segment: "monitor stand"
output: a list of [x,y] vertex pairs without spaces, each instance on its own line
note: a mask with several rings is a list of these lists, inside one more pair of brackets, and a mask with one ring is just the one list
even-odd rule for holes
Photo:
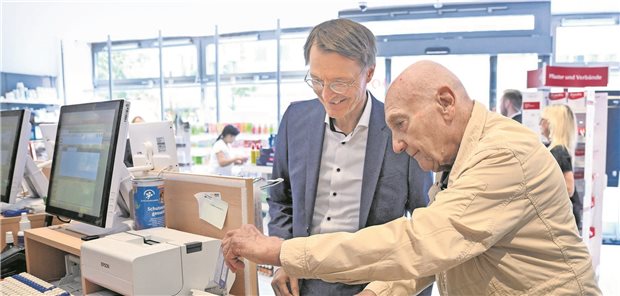
[[97,235],[101,236],[118,233],[131,230],[132,229],[133,221],[129,218],[115,217],[112,226],[109,228],[103,228],[88,224],[80,222],[75,221],[71,221],[65,229],[71,231],[85,235],[89,236],[92,235]]
[[133,230],[134,221],[131,217],[130,204],[131,199],[130,194],[132,188],[131,175],[124,164],[121,166],[120,173],[120,182],[115,213],[112,219],[112,226],[110,227],[104,228],[76,221],[71,221],[66,229],[78,233],[86,235],[97,235],[101,236]]

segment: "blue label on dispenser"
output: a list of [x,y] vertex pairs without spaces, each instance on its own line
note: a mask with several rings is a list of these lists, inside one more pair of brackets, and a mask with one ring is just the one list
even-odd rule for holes
[[135,230],[157,227],[165,227],[165,210],[164,199],[163,180],[150,178],[145,180],[135,179],[134,182],[134,216]]

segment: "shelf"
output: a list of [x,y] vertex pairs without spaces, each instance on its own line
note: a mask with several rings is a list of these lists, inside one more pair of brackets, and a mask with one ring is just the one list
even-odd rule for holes
[[[251,141],[266,140],[269,138],[270,134],[259,134],[243,133],[239,133],[236,138],[236,141],[242,141],[247,140]],[[194,141],[211,141],[211,139],[214,143],[216,138],[217,140],[218,134],[210,134],[205,133],[201,134],[195,134],[191,135],[191,140]]]
[[47,101],[27,100],[14,100],[2,99],[4,100],[0,100],[0,103],[7,104],[14,104],[33,105],[60,105],[60,104],[59,100],[53,101]]

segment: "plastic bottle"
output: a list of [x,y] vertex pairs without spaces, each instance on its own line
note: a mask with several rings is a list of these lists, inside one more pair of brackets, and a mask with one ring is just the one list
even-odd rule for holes
[[7,231],[5,234],[5,238],[6,246],[3,248],[2,252],[4,252],[14,247],[14,243],[13,232],[11,231]]
[[257,156],[257,152],[256,154],[257,149],[255,145],[253,143],[251,147],[250,163],[254,165],[256,164]]
[[17,246],[21,247],[25,247],[24,238],[24,232],[20,230],[17,234]]
[[21,213],[21,218],[19,224],[19,230],[23,232],[24,231],[30,229],[31,229],[31,223],[29,219],[28,218],[27,213]]

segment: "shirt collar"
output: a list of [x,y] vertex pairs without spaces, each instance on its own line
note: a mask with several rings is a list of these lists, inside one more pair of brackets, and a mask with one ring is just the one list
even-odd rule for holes
[[[372,105],[372,98],[370,93],[367,89],[366,93],[367,95],[367,100],[361,116],[354,130],[358,128],[359,126],[363,126],[368,128],[369,124]],[[324,122],[330,126],[330,129],[333,125],[333,130],[339,131],[336,126],[332,124],[333,119],[329,117],[330,116],[326,113]]]

